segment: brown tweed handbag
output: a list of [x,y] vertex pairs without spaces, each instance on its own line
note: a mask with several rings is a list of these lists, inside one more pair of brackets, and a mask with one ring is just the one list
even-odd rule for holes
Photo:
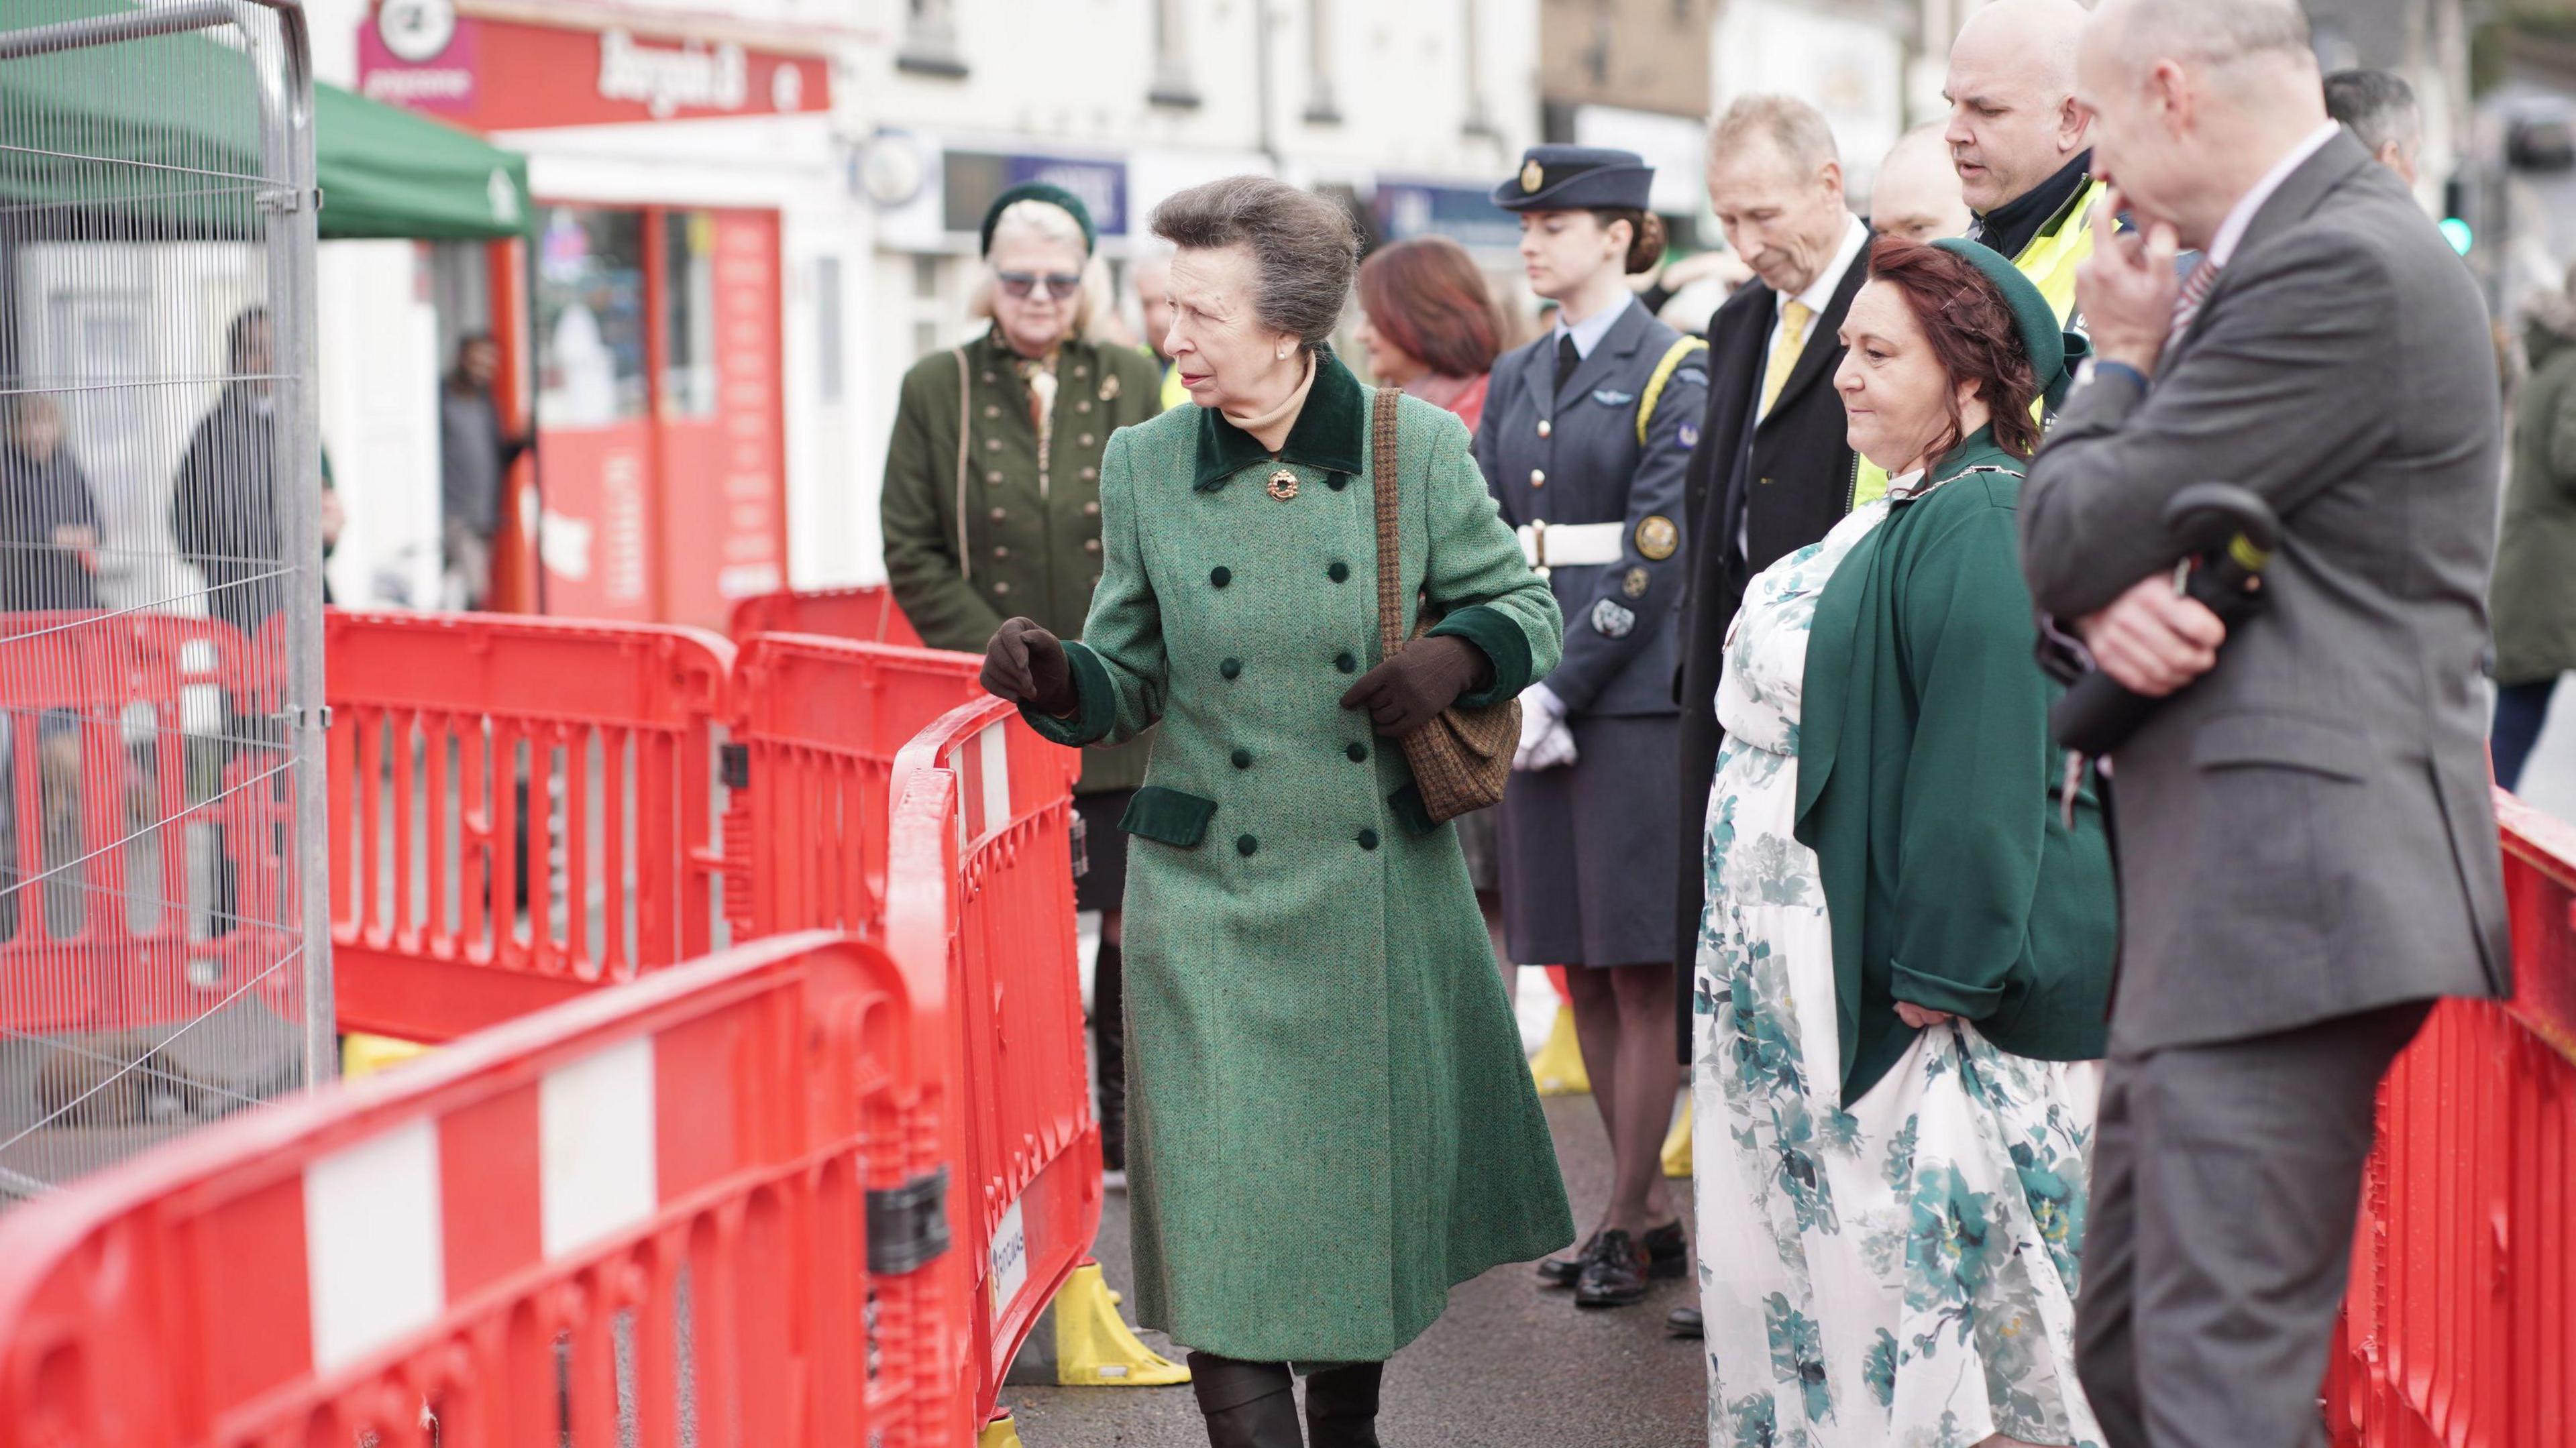
[[[1521,707],[1516,697],[1476,709],[1452,705],[1400,742],[1428,816],[1435,825],[1498,802],[1503,796],[1520,733]],[[1404,647],[1397,432],[1399,388],[1380,387],[1372,408],[1373,470],[1381,647],[1386,658],[1393,659]],[[1437,620],[1419,618],[1415,638]]]

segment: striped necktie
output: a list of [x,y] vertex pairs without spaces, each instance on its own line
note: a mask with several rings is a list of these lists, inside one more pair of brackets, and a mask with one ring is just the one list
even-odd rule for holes
[[2206,253],[2187,276],[2176,298],[2170,337],[2179,339],[2188,331],[2213,288],[2219,269]]

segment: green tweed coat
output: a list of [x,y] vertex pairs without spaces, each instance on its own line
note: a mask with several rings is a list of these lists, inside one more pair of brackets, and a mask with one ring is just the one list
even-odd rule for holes
[[[1552,1148],[1452,826],[1429,827],[1400,750],[1337,700],[1380,657],[1368,393],[1329,353],[1277,460],[1214,411],[1182,406],[1112,438],[1101,477],[1106,566],[1080,643],[1067,645],[1081,702],[1071,719],[1029,718],[1062,744],[1127,738],[1160,721],[1147,781],[1128,812],[1125,979],[1130,1100],[1128,1159],[1139,1319],[1193,1348],[1242,1359],[1327,1363],[1386,1359],[1437,1319],[1453,1283],[1569,1244],[1573,1228]],[[1409,397],[1399,402],[1403,592],[1447,611],[1437,631],[1469,638],[1493,661],[1492,684],[1468,703],[1510,697],[1559,658],[1559,609],[1501,522],[1455,416]],[[1298,485],[1283,501],[1265,485],[1284,464]]]

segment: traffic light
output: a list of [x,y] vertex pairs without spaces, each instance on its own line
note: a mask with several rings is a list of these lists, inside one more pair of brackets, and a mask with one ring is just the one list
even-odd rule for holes
[[2465,258],[2475,243],[2474,227],[2469,219],[2471,186],[2465,173],[2455,173],[2444,185],[2443,217],[2438,224],[2440,230],[2455,252]]

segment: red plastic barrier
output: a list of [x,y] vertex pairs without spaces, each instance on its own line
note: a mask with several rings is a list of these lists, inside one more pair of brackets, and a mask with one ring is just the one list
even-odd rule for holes
[[885,913],[887,832],[896,754],[913,735],[957,706],[985,696],[976,681],[980,660],[965,654],[881,646],[812,636],[763,635],[743,641],[735,670],[726,776],[732,788],[725,830],[727,858],[738,866],[727,875],[725,912],[736,938],[748,939],[792,929],[826,928],[872,937],[882,928]]
[[[216,964],[223,982],[246,982],[283,1008],[301,989],[300,975],[257,968],[294,955],[300,936],[292,873],[279,871],[260,825],[290,806],[285,755],[258,738],[261,695],[248,639],[223,621],[151,613],[25,613],[0,615],[0,787],[7,790],[0,881],[0,1030],[19,1033],[120,1030],[188,1019],[210,1003],[187,979],[192,959]],[[190,837],[210,867],[230,866],[231,896],[194,902],[204,911],[226,910],[191,941]],[[71,912],[50,907],[58,890],[77,897]]]
[[706,633],[674,627],[591,624],[489,615],[331,613],[326,618],[332,918],[341,1027],[427,1041],[443,1040],[704,953],[715,944],[717,849],[714,737],[728,694],[733,647]]
[[883,584],[833,589],[779,592],[742,599],[732,608],[727,634],[739,644],[762,632],[808,634],[919,649],[925,645]]
[[2392,1069],[2381,1090],[2377,1150],[2369,1164],[2351,1288],[2326,1388],[2330,1429],[2339,1448],[2551,1448],[2576,1442],[2576,830],[2497,793],[2515,952],[2515,997],[2508,1003],[2445,1000]]
[[1070,869],[1071,789],[1080,756],[1042,741],[1006,702],[988,697],[950,712],[904,747],[896,766],[897,807],[892,829],[893,881],[886,926],[887,947],[912,975],[915,1001],[934,997],[928,970],[945,962],[944,999],[952,1001],[957,1052],[947,1097],[959,1106],[959,1186],[952,1198],[956,1237],[973,1278],[979,1412],[990,1413],[1008,1366],[1042,1310],[1089,1252],[1101,1219],[1101,1152],[1087,1084]]
[[0,1220],[0,1443],[25,1448],[280,1448],[367,1443],[518,1448],[695,1442],[707,1448],[965,1448],[978,1425],[964,1404],[965,1282],[959,1255],[919,1231],[937,1225],[943,1085],[916,1060],[917,1020],[895,966],[863,943],[807,935],[745,947],[486,1031],[404,1068],[217,1125]]

